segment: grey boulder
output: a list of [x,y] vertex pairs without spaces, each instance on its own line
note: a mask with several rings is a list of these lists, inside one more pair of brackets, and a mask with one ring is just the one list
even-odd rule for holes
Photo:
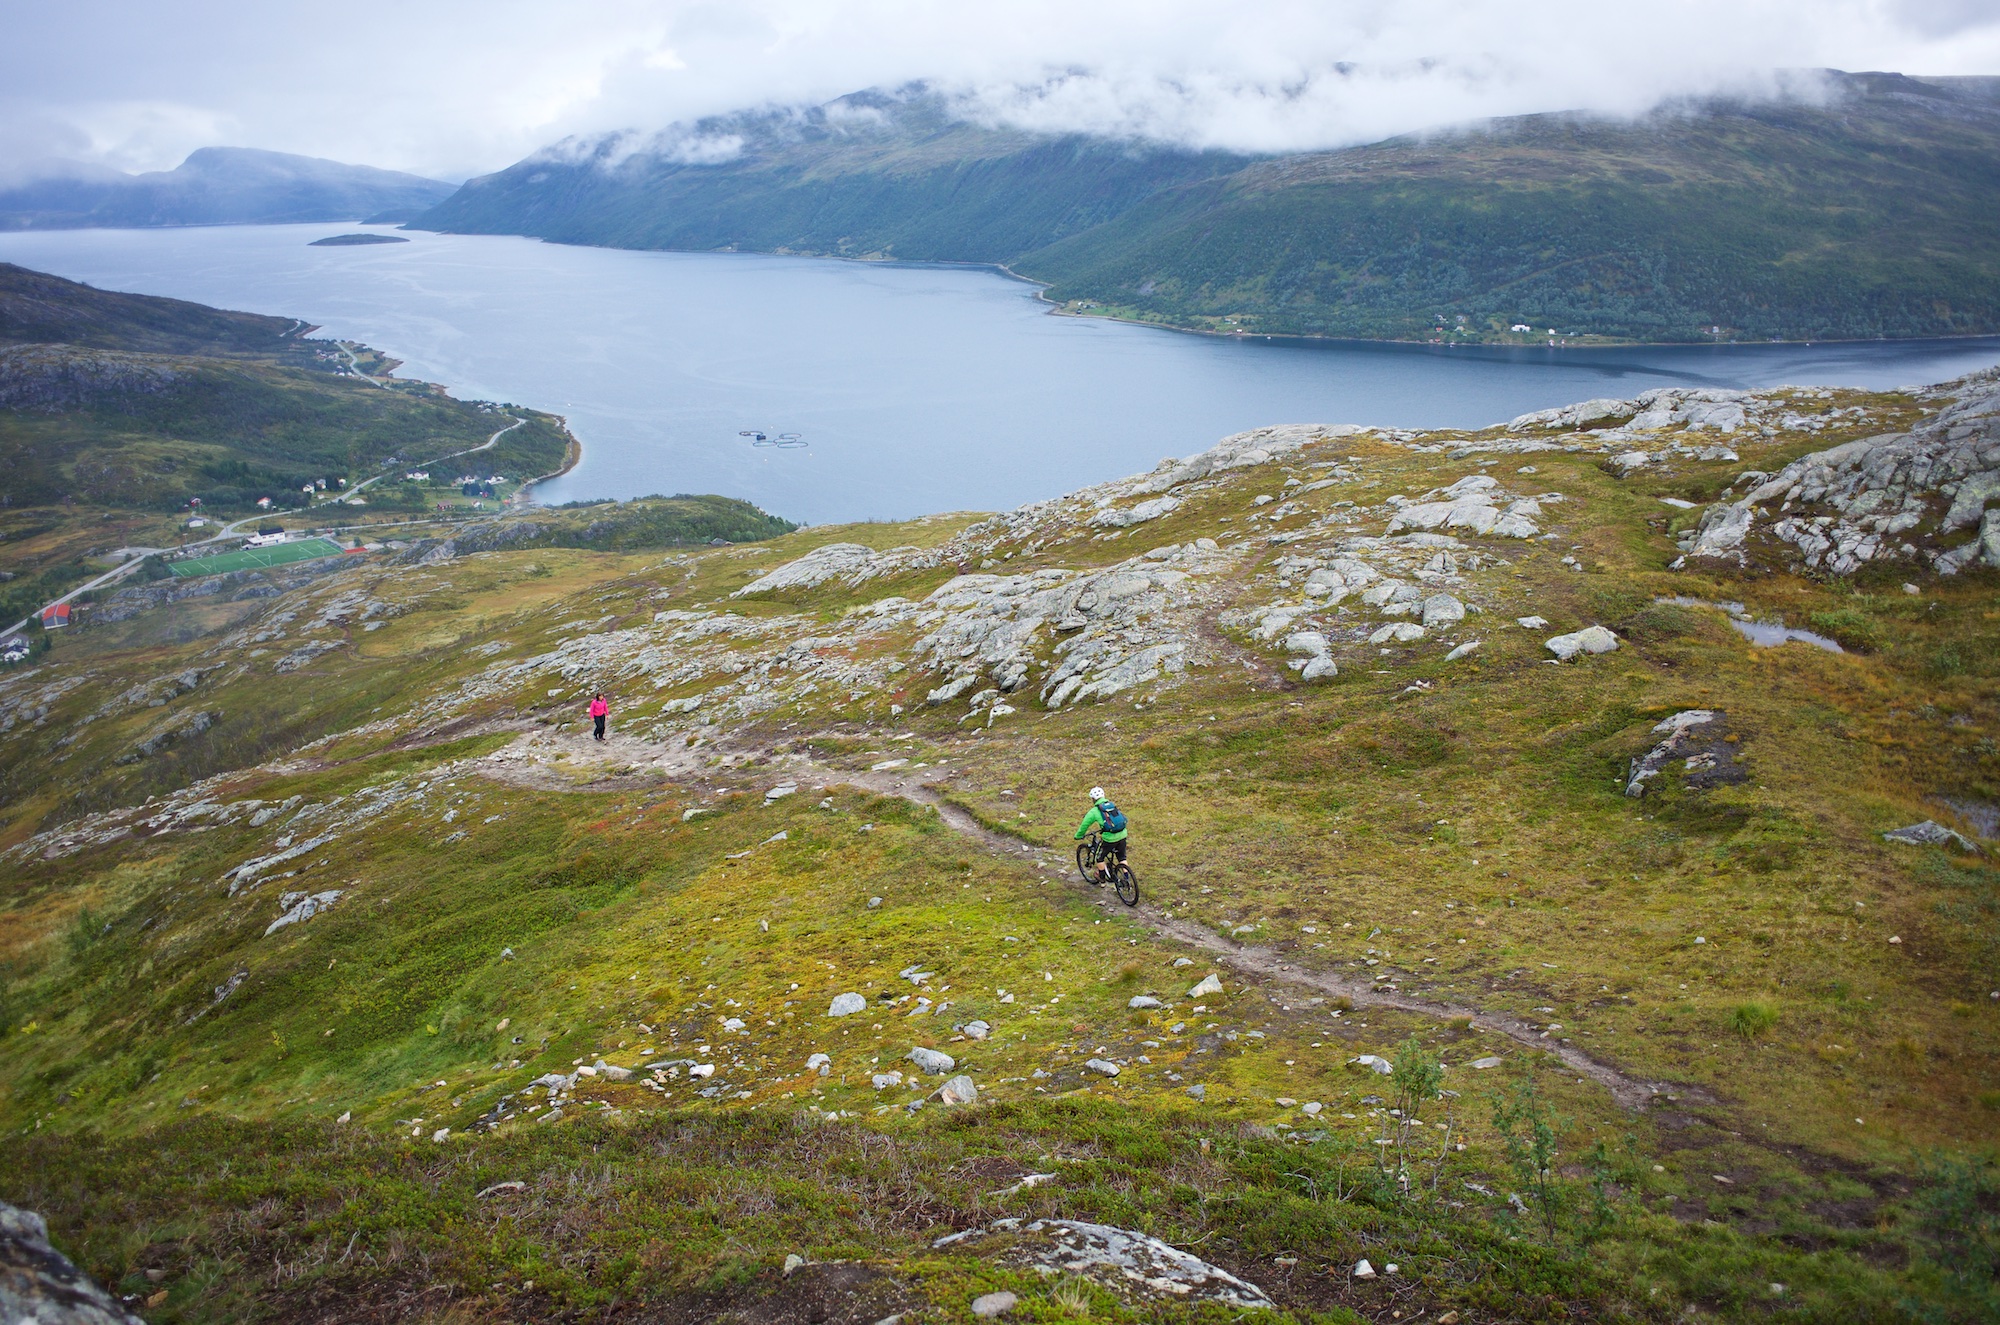
[[1573,633],[1555,636],[1545,641],[1545,646],[1562,661],[1568,661],[1582,654],[1601,654],[1616,650],[1621,642],[1615,634],[1601,625],[1593,625]]
[[1931,820],[1926,820],[1919,823],[1883,833],[1885,840],[1912,845],[1927,845],[1950,846],[1967,853],[1983,854],[1982,850],[1976,843],[1957,832]]
[[33,1321],[41,1325],[143,1325],[139,1318],[125,1311],[114,1298],[49,1243],[45,1222],[40,1215],[0,1202],[0,1319],[10,1324]]

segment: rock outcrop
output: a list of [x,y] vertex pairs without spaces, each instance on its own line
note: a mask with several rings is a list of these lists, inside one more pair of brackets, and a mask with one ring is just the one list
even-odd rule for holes
[[1711,505],[1680,545],[1688,558],[1710,558],[1747,565],[1760,548],[1772,548],[1809,570],[1844,576],[1871,562],[1891,558],[1953,574],[1977,563],[2000,568],[2000,509],[1986,509],[2000,500],[2000,369],[1959,380],[1930,394],[1955,399],[1906,433],[1891,433],[1857,440],[1798,458],[1773,476],[1754,472],[1741,477],[1756,484],[1740,498]]
[[143,1325],[139,1318],[124,1310],[116,1299],[49,1243],[45,1221],[40,1215],[0,1202],[0,1320],[12,1325]]

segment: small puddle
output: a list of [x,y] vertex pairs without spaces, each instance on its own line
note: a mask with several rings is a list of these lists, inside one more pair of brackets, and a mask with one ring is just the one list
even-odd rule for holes
[[1772,647],[1790,642],[1803,642],[1834,653],[1844,653],[1844,649],[1833,639],[1805,629],[1788,627],[1781,622],[1756,621],[1748,618],[1744,604],[1735,602],[1713,602],[1685,596],[1656,597],[1655,602],[1690,607],[1706,607],[1721,610],[1726,614],[1731,627],[1757,647]]

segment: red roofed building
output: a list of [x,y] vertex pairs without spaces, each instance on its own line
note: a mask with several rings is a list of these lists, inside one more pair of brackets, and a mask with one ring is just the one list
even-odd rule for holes
[[71,625],[71,606],[67,603],[59,603],[44,609],[41,615],[42,625],[46,630]]

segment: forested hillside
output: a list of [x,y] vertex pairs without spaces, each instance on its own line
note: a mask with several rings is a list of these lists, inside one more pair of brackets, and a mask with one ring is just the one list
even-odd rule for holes
[[524,233],[567,242],[633,248],[798,251],[908,260],[1001,263],[1110,220],[1165,186],[1236,170],[1247,158],[1219,153],[1196,154],[1072,136],[1054,137],[977,126],[954,119],[942,99],[918,90],[900,95],[860,93],[800,114],[761,112],[706,120],[635,151],[622,136],[567,144],[470,183],[415,223],[418,228],[463,232]]
[[954,120],[943,100],[925,91],[863,94],[799,116],[769,113],[704,122],[641,144],[625,138],[567,144],[468,185],[417,223],[438,230],[520,233],[618,247],[816,252],[861,257],[1004,263],[1043,282],[1067,309],[1221,331],[1526,343],[1579,338],[1665,341],[1943,336],[2000,331],[2000,103],[1993,80],[1831,74],[1824,99],[1672,105],[1635,122],[1550,113],[1338,151],[1258,159],[986,128]]

